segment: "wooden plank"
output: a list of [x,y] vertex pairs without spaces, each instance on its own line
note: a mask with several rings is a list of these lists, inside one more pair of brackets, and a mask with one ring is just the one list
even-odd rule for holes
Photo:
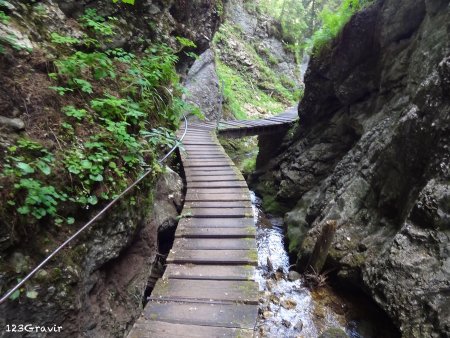
[[223,161],[205,161],[201,162],[197,162],[195,163],[189,162],[185,163],[184,166],[186,168],[195,168],[193,167],[199,168],[218,167],[232,167],[233,165],[232,163],[228,163]]
[[194,228],[254,228],[254,217],[244,217],[242,218],[231,218],[233,219],[227,218],[185,218],[181,219],[178,225],[179,227]]
[[206,174],[215,175],[234,174],[242,176],[241,175],[241,174],[236,167],[232,166],[228,167],[230,168],[219,168],[215,167],[203,168],[184,168],[184,171],[189,175],[195,176],[196,175],[208,175]]
[[202,182],[196,181],[187,181],[188,190],[189,189],[193,188],[191,189],[205,188],[209,189],[222,188],[247,188],[247,183],[243,180],[230,180],[226,181],[200,181]]
[[201,218],[232,218],[253,217],[253,208],[204,208],[206,209],[198,208],[184,208],[183,213],[186,217]]
[[256,283],[249,281],[231,281],[191,280],[169,279],[159,279],[156,284],[152,292],[150,299],[155,300],[178,300],[182,301],[187,300],[200,301],[233,302],[243,304],[251,304],[258,305],[259,291]]
[[253,329],[247,329],[219,327],[170,323],[159,321],[144,321],[144,320],[136,323],[127,337],[130,338],[194,338],[217,337],[236,337],[249,338],[253,337]]
[[221,327],[253,329],[255,324],[258,310],[256,306],[252,305],[238,304],[210,304],[198,303],[162,302],[151,301],[146,306],[144,314],[144,318],[150,320],[157,320],[169,323]]
[[254,227],[250,227],[218,228],[208,228],[182,227],[178,226],[175,234],[175,238],[181,238],[179,237],[190,238],[254,238],[256,235],[256,230]]
[[210,194],[212,200],[218,196],[218,195],[227,194],[233,194],[240,195],[244,194],[248,195],[249,193],[248,189],[244,188],[233,188],[229,187],[231,188],[217,188],[213,189],[203,188],[195,188],[189,189],[187,194],[189,195],[206,194]]
[[217,194],[212,194],[208,191],[204,192],[199,191],[195,192],[189,190],[185,198],[185,202],[202,201],[249,201],[250,197],[249,193],[245,191],[233,192],[224,192]]
[[201,159],[215,159],[213,160],[220,159],[228,160],[230,159],[227,155],[223,154],[200,154],[186,153],[182,156],[184,161],[184,159],[188,160],[197,159],[203,160]]
[[183,265],[171,264],[166,267],[165,276],[170,279],[187,279],[210,280],[224,280],[247,281],[251,281],[255,279],[255,267],[244,265],[231,266],[213,265],[197,265],[187,264]]
[[257,266],[257,256],[256,249],[248,250],[173,250],[172,248],[167,259],[167,264],[187,264],[185,263],[198,264],[223,265],[241,265],[246,264]]
[[245,179],[241,176],[239,176],[233,173],[234,174],[221,175],[215,174],[217,175],[205,176],[188,176],[187,179],[188,182],[229,182],[236,181],[245,182]]
[[256,247],[255,239],[247,238],[176,238],[173,247],[177,250],[242,250],[249,250]]
[[237,201],[233,200],[231,201],[203,201],[189,202],[185,203],[184,207],[189,208],[228,208],[232,207],[247,208],[251,208],[252,206],[251,202],[246,200],[247,201]]

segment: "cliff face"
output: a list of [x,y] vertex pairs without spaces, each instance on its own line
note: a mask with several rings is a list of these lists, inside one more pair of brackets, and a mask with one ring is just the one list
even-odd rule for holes
[[[286,136],[273,161],[265,165],[259,160],[257,190],[264,195],[275,194],[272,203],[282,210],[289,210],[285,217],[291,253],[298,253],[299,266],[306,261],[323,222],[336,219],[339,225],[328,263],[338,268],[338,278],[363,288],[392,317],[405,337],[444,337],[450,334],[449,310],[450,244],[450,54],[449,35],[450,9],[448,0],[416,1],[403,1],[384,0],[376,3],[353,17],[331,47],[312,59],[305,81],[305,95],[299,106],[300,124]],[[264,140],[261,144],[264,154]]]

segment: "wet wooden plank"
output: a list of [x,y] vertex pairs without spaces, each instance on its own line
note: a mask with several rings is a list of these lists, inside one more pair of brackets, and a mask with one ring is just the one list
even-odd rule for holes
[[168,300],[166,301],[179,300],[181,301],[186,300],[200,301],[233,302],[243,304],[251,304],[258,305],[259,291],[256,283],[252,281],[212,280],[191,280],[169,279],[159,279],[156,284],[151,295],[150,299],[155,300]]
[[232,218],[253,217],[253,209],[251,208],[191,208],[184,208],[183,213],[186,217],[201,218]]
[[218,167],[196,168],[184,168],[185,173],[189,176],[210,175],[208,176],[215,175],[213,176],[220,175],[232,175],[234,174],[238,176],[243,176],[239,172],[236,167],[230,166],[231,167],[223,168]]
[[159,321],[147,321],[143,320],[137,322],[127,337],[130,338],[194,338],[217,337],[236,337],[249,338],[253,337],[253,330],[247,329],[232,328],[208,326],[170,323]]
[[197,154],[187,153],[182,155],[183,160],[191,160],[195,159],[197,160],[212,159],[216,160],[218,159],[222,159],[228,161],[230,160],[228,156],[224,154]]
[[244,188],[234,188],[230,187],[228,188],[217,188],[213,189],[203,188],[193,188],[189,189],[187,194],[189,195],[196,194],[210,194],[212,199],[213,198],[218,195],[227,194],[234,194],[238,195],[245,194],[249,196],[249,192],[248,189]]
[[189,202],[185,203],[184,207],[189,208],[227,208],[234,207],[245,208],[249,208],[253,207],[250,201],[238,201],[233,200],[229,201],[205,201]]
[[251,281],[255,279],[255,267],[246,265],[227,266],[219,265],[198,265],[186,264],[182,265],[176,264],[170,264],[165,271],[165,276],[170,279],[189,279],[212,280],[224,280],[247,281]]
[[256,247],[256,242],[254,238],[176,238],[173,247],[177,250],[242,250],[249,250]]
[[224,180],[231,180],[235,179],[238,180],[245,181],[244,177],[241,175],[237,173],[235,173],[233,169],[229,169],[231,170],[209,171],[191,171],[187,174],[186,175],[186,179],[189,181],[193,181]]
[[257,256],[256,249],[248,250],[180,250],[172,249],[170,252],[166,262],[169,264],[184,264],[188,263],[195,264],[224,265],[241,265],[246,264],[256,266],[257,264]]
[[247,183],[243,180],[239,180],[217,181],[190,181],[190,179],[187,183],[188,189],[197,189],[204,188],[208,189],[225,188],[247,188]]
[[180,227],[193,228],[245,228],[254,227],[255,222],[253,217],[244,217],[240,218],[185,218],[181,219],[178,226]]
[[204,201],[250,201],[250,196],[248,192],[242,191],[241,190],[237,192],[224,192],[217,194],[212,194],[208,191],[204,192],[199,191],[195,192],[188,191],[188,192],[185,198],[185,202]]
[[216,304],[194,303],[170,302],[164,302],[150,301],[146,307],[144,313],[144,318],[150,320],[156,320],[169,323],[219,327],[253,329],[256,321],[257,313],[257,307],[253,305],[237,304]]
[[228,227],[224,228],[220,227],[215,228],[193,227],[182,227],[178,226],[175,234],[175,238],[181,238],[179,237],[190,238],[256,238],[256,229],[253,227]]
[[229,168],[233,167],[233,163],[224,161],[207,161],[195,162],[186,161],[184,165],[185,168],[195,168],[193,167],[200,168],[209,168],[214,167]]

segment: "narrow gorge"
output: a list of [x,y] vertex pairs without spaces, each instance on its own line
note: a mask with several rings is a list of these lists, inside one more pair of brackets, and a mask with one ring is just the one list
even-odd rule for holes
[[[438,338],[450,335],[450,0],[80,0],[0,0],[0,292],[4,295],[58,247],[99,213],[98,219],[59,252],[19,288],[0,301],[0,337],[171,337]],[[22,323],[42,327],[62,327],[62,332],[10,331]],[[324,264],[316,272],[311,261],[320,254]],[[205,285],[189,291],[190,285]]]

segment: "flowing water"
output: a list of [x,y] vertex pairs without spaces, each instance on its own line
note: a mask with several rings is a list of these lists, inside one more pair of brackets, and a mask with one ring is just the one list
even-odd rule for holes
[[301,276],[289,273],[290,265],[289,257],[285,249],[283,223],[282,218],[273,217],[265,214],[261,208],[261,200],[252,193],[252,198],[257,234],[258,266],[256,274],[256,279],[263,294],[260,300],[260,306],[257,327],[257,337],[298,337],[311,338],[318,337],[327,330],[334,329],[334,334],[327,337],[341,337],[342,334],[352,338],[391,337],[396,337],[386,320],[380,317],[380,313],[371,305],[357,296],[350,300],[336,293],[329,287],[322,287],[313,292],[304,286],[302,279],[292,280]]

